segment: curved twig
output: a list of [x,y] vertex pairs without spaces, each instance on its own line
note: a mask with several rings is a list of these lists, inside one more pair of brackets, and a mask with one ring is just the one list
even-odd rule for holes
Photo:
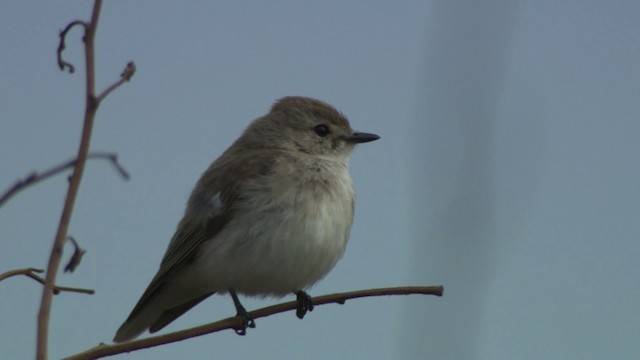
[[[35,273],[43,273],[44,269],[28,268],[23,269],[19,269],[8,271],[0,275],[0,282],[8,278],[13,276],[24,275],[44,285],[45,280]],[[87,289],[68,287],[55,285],[53,290],[55,295],[59,294],[61,292],[71,292],[87,294],[91,295],[95,294],[95,291],[91,289]]]
[[60,39],[59,45],[57,51],[57,57],[58,65],[61,71],[64,71],[66,67],[71,74],[75,72],[75,67],[70,63],[66,61],[62,58],[62,54],[66,47],[65,42],[67,34],[73,27],[78,26],[82,26],[84,30],[83,41],[88,29],[88,25],[85,21],[77,20],[70,23],[59,33]]
[[[231,317],[219,321],[180,331],[119,344],[109,345],[102,343],[87,351],[65,358],[65,360],[83,360],[96,359],[114,355],[167,344],[224,330],[241,328],[242,322],[238,317]],[[320,305],[332,303],[344,304],[347,300],[365,297],[392,295],[406,295],[417,294],[443,296],[443,286],[431,286],[429,287],[400,287],[372,289],[326,295],[313,298],[313,305]],[[252,318],[256,319],[297,309],[297,301],[292,301],[259,309],[249,313]]]

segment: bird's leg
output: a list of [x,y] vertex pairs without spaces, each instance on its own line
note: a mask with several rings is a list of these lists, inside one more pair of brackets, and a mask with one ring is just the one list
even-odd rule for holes
[[238,297],[236,293],[233,289],[229,288],[228,290],[232,298],[237,312],[237,316],[242,320],[242,327],[238,329],[235,329],[236,334],[241,335],[246,335],[246,328],[255,328],[255,324],[254,320],[246,310],[240,302]]
[[300,290],[295,293],[297,298],[297,307],[296,314],[299,319],[303,319],[307,312],[313,311],[314,306],[312,300],[311,296],[305,292]]

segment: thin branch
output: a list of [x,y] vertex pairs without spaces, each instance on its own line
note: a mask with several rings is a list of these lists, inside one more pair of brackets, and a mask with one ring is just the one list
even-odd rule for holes
[[[63,163],[52,167],[39,174],[36,172],[32,172],[24,178],[19,180],[11,187],[0,196],[0,207],[18,192],[29,186],[33,185],[50,177],[58,174],[74,167],[77,162],[77,159],[73,159]],[[86,157],[89,159],[102,159],[109,160],[116,170],[124,180],[128,180],[130,177],[128,173],[118,162],[117,155],[113,153],[99,152],[92,152]]]
[[[180,331],[119,344],[108,345],[103,343],[87,351],[65,358],[65,360],[83,360],[96,359],[114,355],[167,344],[224,330],[241,328],[242,321],[237,317],[231,317],[219,321]],[[313,298],[313,305],[320,305],[332,303],[344,304],[347,300],[365,297],[392,295],[404,295],[417,294],[443,296],[443,286],[432,286],[430,287],[399,287],[372,289],[326,295]],[[292,301],[263,308],[250,312],[250,316],[256,319],[297,309],[297,301]]]
[[[45,279],[35,273],[42,273],[45,271],[43,269],[29,268],[24,269],[19,269],[8,271],[0,275],[0,282],[10,277],[20,275],[24,275],[42,284],[45,284]],[[61,286],[55,285],[53,291],[55,295],[59,294],[61,292],[73,292],[87,294],[91,295],[95,294],[95,290]]]
[[62,256],[63,246],[67,236],[69,226],[80,184],[86,163],[97,106],[95,99],[95,82],[94,41],[102,4],[102,0],[95,0],[90,22],[85,25],[86,29],[84,39],[86,71],[86,100],[84,122],[77,160],[70,182],[59,225],[52,247],[47,267],[46,276],[38,316],[36,360],[46,360],[48,352],[48,342],[49,324],[54,286]]

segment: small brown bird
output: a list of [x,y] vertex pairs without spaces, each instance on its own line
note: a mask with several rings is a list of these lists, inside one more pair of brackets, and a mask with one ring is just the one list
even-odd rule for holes
[[349,158],[355,144],[378,140],[378,135],[353,131],[346,117],[325,102],[305,97],[285,97],[275,103],[268,114],[253,121],[240,137],[203,173],[191,194],[184,214],[161,262],[159,270],[127,319],[117,331],[114,342],[132,340],[147,329],[152,333],[161,329],[211,295],[229,293],[233,299],[238,316],[242,317],[245,327],[236,331],[243,335],[247,327],[254,327],[254,322],[241,304],[237,295],[281,297],[293,293],[297,295],[299,318],[314,307],[310,297],[304,291],[320,280],[332,269],[343,254],[349,237],[353,219],[355,195],[351,177],[348,170]]

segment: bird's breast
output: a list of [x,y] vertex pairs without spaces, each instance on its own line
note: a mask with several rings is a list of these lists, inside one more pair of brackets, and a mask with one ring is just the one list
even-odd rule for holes
[[309,287],[321,279],[333,268],[344,252],[352,224],[354,193],[350,176],[345,168],[330,176],[293,177],[285,181],[276,182],[265,179],[254,188],[248,187],[242,199],[234,209],[233,219],[206,247],[202,259],[208,259],[208,270],[212,279],[223,279],[227,283],[216,286],[232,287],[239,292],[251,295],[282,295]]

